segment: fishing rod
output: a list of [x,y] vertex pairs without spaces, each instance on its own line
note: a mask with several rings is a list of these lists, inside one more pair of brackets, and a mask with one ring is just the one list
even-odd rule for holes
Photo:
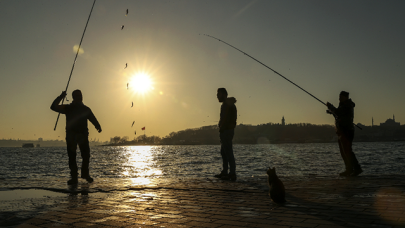
[[[280,76],[300,89],[305,92],[309,95],[316,99],[318,101],[322,103],[323,105],[327,106],[327,104],[322,101],[307,91],[290,80],[284,76],[268,66],[263,63],[245,52],[224,41],[220,39],[207,34],[200,34],[198,35],[203,35],[214,39],[219,41],[235,49],[259,63],[272,71],[276,74]],[[359,126],[353,123],[354,125],[360,129],[361,129]],[[336,119],[335,113],[334,116]]]
[[[95,4],[96,0],[94,0],[91,10],[86,23],[81,39],[76,54],[72,67],[70,74],[65,91],[66,92],[69,86],[71,78],[75,65],[77,57],[79,53],[80,49],[87,27],[89,21]],[[54,131],[55,131],[57,126],[60,115],[60,113],[58,113],[58,116],[55,124]],[[63,103],[65,99],[62,100],[62,106],[63,104]]]

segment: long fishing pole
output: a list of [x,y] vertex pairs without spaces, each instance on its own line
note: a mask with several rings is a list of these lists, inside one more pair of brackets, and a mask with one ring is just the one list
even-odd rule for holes
[[310,93],[293,82],[282,75],[276,71],[258,60],[250,55],[224,41],[215,37],[205,34],[201,34],[208,37],[210,37],[219,41],[226,44],[227,45],[237,50],[245,55],[246,55],[264,66],[272,71],[276,74],[280,76],[286,80],[302,90],[320,102],[326,106],[326,103],[325,103]]
[[[307,91],[290,80],[284,76],[268,66],[263,63],[245,52],[224,41],[220,39],[207,34],[200,34],[214,39],[219,41],[237,50],[245,55],[246,55],[257,62],[261,64],[272,71],[276,74],[280,76],[300,89],[305,92],[309,95],[316,99],[316,100],[320,102],[324,105],[327,106],[327,104],[322,101]],[[360,129],[361,129],[360,127],[353,123],[354,125]]]
[[[66,92],[69,86],[69,85],[71,78],[75,65],[77,57],[79,53],[80,49],[87,27],[89,21],[95,4],[96,0],[94,0],[91,10],[86,23],[81,39],[77,51],[72,67],[70,74],[65,91]],[[58,116],[55,124],[54,131],[55,131],[57,126],[60,115],[60,113],[58,113]],[[63,105],[64,100],[63,98],[62,103]]]

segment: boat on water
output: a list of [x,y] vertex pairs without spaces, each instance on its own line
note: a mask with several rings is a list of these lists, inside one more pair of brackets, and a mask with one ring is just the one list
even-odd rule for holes
[[33,148],[34,146],[34,144],[32,143],[26,143],[22,144],[22,147],[25,148]]

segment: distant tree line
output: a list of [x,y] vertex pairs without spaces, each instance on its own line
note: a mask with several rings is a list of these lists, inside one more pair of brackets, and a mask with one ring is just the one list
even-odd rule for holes
[[[240,124],[236,126],[233,144],[257,144],[280,143],[305,143],[336,142],[337,138],[334,125],[318,125],[306,123],[290,124],[283,125],[276,123],[265,123],[267,124],[253,125]],[[121,137],[117,136],[110,139],[110,145],[201,145],[219,145],[219,134],[217,125],[205,126],[199,128],[187,129],[171,133],[163,138],[156,136],[146,136],[142,135],[130,140],[127,136]],[[358,124],[364,130],[356,129],[354,141],[405,141],[405,125],[394,127],[366,126]]]
[[[276,143],[299,142],[303,143],[306,142],[330,142],[335,135],[334,127],[330,125],[297,124],[290,124],[286,125],[267,123],[268,124],[254,125],[249,125],[239,124],[235,129],[234,144],[259,144]],[[219,136],[218,127],[215,125],[192,129],[187,129],[182,131],[169,133],[169,135],[162,139],[161,143],[168,144],[219,144]]]
[[163,140],[158,136],[151,136],[141,135],[137,137],[133,137],[135,138],[131,140],[130,141],[128,136],[122,136],[124,137],[117,136],[110,138],[110,142],[106,145],[148,145],[158,144],[157,145],[161,144],[161,140]]
[[[267,123],[268,124],[254,125],[247,125],[241,124],[236,126],[234,140],[233,139],[234,144],[264,144],[268,143],[309,142],[330,142],[335,136],[334,126],[328,125],[300,124],[290,124],[286,125]],[[187,129],[176,132],[172,132],[168,135],[162,138],[155,136],[146,136],[142,135],[137,137],[132,140],[125,136],[124,137],[116,136],[110,139],[110,144],[119,145],[137,145],[146,144],[175,145],[214,145],[219,144],[219,133],[218,128],[215,124],[210,126],[204,126],[199,128]]]

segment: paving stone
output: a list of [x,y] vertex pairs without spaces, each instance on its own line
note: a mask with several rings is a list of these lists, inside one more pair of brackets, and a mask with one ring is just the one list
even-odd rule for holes
[[55,208],[26,221],[18,226],[27,228],[46,227],[145,227],[274,227],[280,228],[305,227],[328,228],[345,227],[405,227],[405,193],[402,186],[392,187],[404,180],[404,175],[392,176],[361,176],[357,178],[319,177],[280,177],[283,181],[286,188],[287,197],[287,203],[283,205],[277,205],[270,200],[266,179],[259,179],[255,182],[241,179],[236,182],[218,181],[214,182],[204,179],[195,179],[182,182],[171,183],[160,180],[153,180],[151,185],[131,186],[132,182],[118,183],[108,180],[92,185],[92,188],[111,192],[102,196],[92,197],[92,193],[85,197],[81,196],[69,197]]
[[315,228],[346,228],[346,226],[333,225],[329,224],[327,225],[320,225]]
[[227,216],[219,215],[215,215],[208,218],[210,218],[210,219],[225,220],[233,221],[236,220],[234,216]]
[[33,225],[38,225],[36,226],[43,224],[48,223],[48,221],[43,219],[35,218],[31,218],[33,219],[29,219],[26,223]]
[[246,227],[250,224],[249,223],[240,221],[226,220],[218,220],[213,223],[216,223],[228,225],[232,225],[237,226]]
[[213,228],[222,226],[224,224],[222,224],[206,223],[194,221],[190,221],[192,222],[189,222],[183,225],[187,225],[189,227],[213,227]]
[[257,224],[253,225],[252,227],[268,228],[289,228],[289,226],[286,226],[271,224],[264,225],[260,224],[255,225]]
[[279,222],[279,220],[269,219],[257,219],[251,218],[248,218],[240,220],[242,222],[247,222],[249,224],[274,224],[278,222]]
[[25,223],[26,224],[21,224],[16,227],[18,228],[39,228],[39,226],[37,226]]
[[74,223],[74,227],[78,227],[81,228],[81,227],[86,228],[93,228],[100,227],[100,225],[98,224],[83,222],[77,222],[79,223]]
[[156,225],[156,227],[169,228],[187,228],[191,227],[188,225],[178,224],[162,223],[158,223],[160,224]]
[[304,223],[296,222],[282,221],[275,224],[276,225],[280,225],[296,227],[306,227],[311,228],[319,226],[317,225],[319,224]]
[[189,221],[207,222],[213,222],[217,220],[208,218],[196,217],[189,217],[189,216],[185,218]]
[[157,225],[159,222],[148,220],[134,219],[133,222],[134,223],[141,225]]

